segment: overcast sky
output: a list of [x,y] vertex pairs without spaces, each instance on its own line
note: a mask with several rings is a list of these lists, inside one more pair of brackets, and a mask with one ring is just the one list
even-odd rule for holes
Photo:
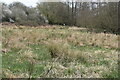
[[41,2],[39,1],[44,2],[42,1],[47,2],[45,1],[50,2],[54,1],[52,2],[61,1],[66,1],[64,0],[0,0],[0,2],[4,2],[8,4],[9,4],[16,1],[21,2],[27,6],[30,6],[35,7],[37,2]]
[[[0,2],[4,2],[8,4],[9,4],[16,1],[22,2],[23,4],[25,4],[26,6],[32,6],[32,7],[35,7],[37,2],[39,2],[39,1],[47,1],[47,2],[52,2],[52,1],[54,2],[55,1],[56,2],[56,1],[66,1],[66,0],[0,0]],[[97,1],[97,0],[77,0],[77,1],[84,1],[87,2],[87,1]],[[112,1],[112,2],[115,2],[116,1],[118,2],[119,0],[103,0],[103,1]],[[74,0],[73,0],[74,1]],[[98,1],[99,1],[99,0]]]
[[9,4],[13,2],[17,1],[21,2],[27,6],[30,6],[35,7],[37,2],[40,0],[0,0],[0,2],[4,2],[8,4]]
[[30,8],[30,6],[34,7],[38,4],[35,3],[40,2],[50,2],[63,1],[67,1],[65,0],[0,0],[0,2],[4,2],[8,4],[12,3],[13,2],[17,2],[15,1],[21,2],[27,6],[29,6]]

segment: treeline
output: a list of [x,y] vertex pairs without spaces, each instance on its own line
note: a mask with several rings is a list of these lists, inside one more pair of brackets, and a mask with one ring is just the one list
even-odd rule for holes
[[3,22],[6,21],[17,22],[18,24],[29,25],[42,25],[47,23],[51,24],[64,25],[76,26],[81,27],[86,27],[90,29],[96,28],[95,29],[103,30],[114,33],[118,32],[118,2],[76,2],[72,0],[73,1],[67,0],[65,1],[67,2],[42,2],[38,3],[36,7],[28,7],[23,4],[19,2],[15,2],[9,5],[2,3],[2,8],[1,7],[0,9],[2,9],[2,14],[1,13],[0,15],[2,15],[2,20]]
[[118,3],[116,2],[71,2],[68,0],[66,1],[68,2],[53,2],[55,3],[51,2],[44,2],[37,5],[37,8],[46,16],[50,23],[51,24],[60,24],[73,25],[81,27],[86,27],[90,29],[97,28],[95,29],[101,30],[99,29],[114,33],[118,32]]

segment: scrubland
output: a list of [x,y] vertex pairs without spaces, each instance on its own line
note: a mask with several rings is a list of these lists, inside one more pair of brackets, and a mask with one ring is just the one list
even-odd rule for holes
[[18,26],[20,27],[14,26],[3,26],[2,29],[2,77],[5,78],[24,78],[22,77],[29,78],[38,78],[42,77],[47,78],[56,78],[54,77],[61,78],[117,78],[118,76],[118,54],[119,50],[118,45],[118,36],[120,35],[104,33],[99,33],[91,32],[84,28],[61,26],[54,25],[52,26],[46,26],[34,27]]

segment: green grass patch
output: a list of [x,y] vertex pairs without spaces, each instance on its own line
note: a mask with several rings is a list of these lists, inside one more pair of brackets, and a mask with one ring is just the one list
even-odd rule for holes
[[45,70],[44,69],[45,66],[42,64],[36,64],[34,67],[33,74],[32,72],[32,77],[35,78],[39,76],[39,77],[43,74]]
[[50,52],[49,51],[47,47],[43,44],[38,44],[36,45],[30,45],[31,49],[32,49],[33,53],[38,55],[38,60],[50,60],[51,58]]
[[113,70],[109,73],[104,72],[103,75],[104,78],[119,78],[120,73],[118,73],[118,70]]

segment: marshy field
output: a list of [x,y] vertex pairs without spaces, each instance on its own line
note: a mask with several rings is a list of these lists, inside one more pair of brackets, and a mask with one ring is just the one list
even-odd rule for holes
[[0,29],[2,29],[2,77],[5,78],[57,78],[107,78],[118,78],[118,52],[120,51],[118,48],[118,37],[119,35],[107,33],[99,32],[101,33],[97,33],[87,30],[89,29],[83,28],[71,27],[67,26],[51,25],[53,26],[48,25],[48,26],[33,27],[21,26],[4,26]]

